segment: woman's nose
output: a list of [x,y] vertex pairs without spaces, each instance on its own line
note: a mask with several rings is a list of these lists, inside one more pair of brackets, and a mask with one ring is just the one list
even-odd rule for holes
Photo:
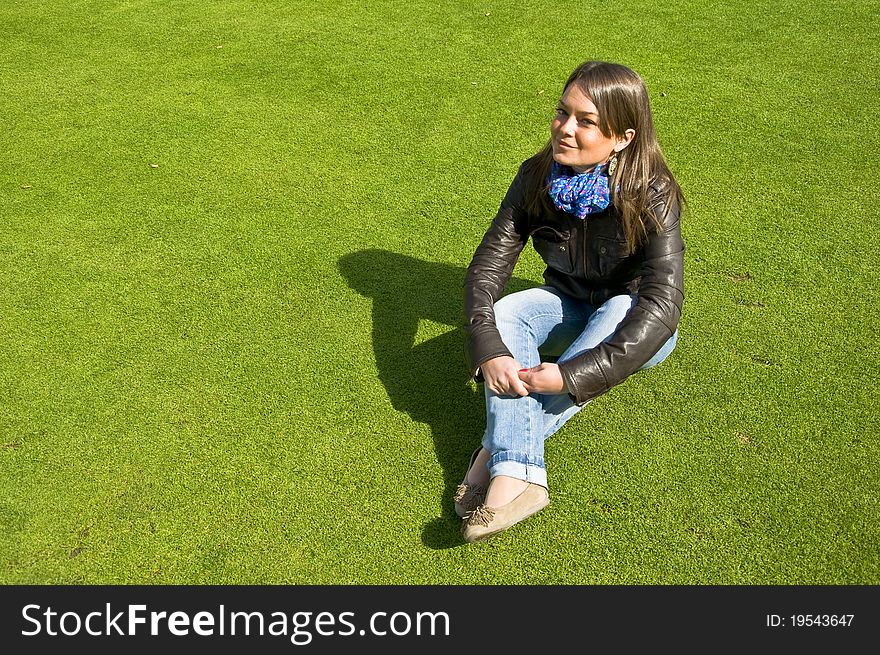
[[567,135],[570,135],[574,133],[576,125],[576,120],[574,116],[568,116],[568,118],[564,121],[560,127],[561,132]]

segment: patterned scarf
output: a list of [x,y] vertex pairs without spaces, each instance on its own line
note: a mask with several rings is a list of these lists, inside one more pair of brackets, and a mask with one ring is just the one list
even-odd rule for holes
[[554,161],[548,180],[549,193],[556,208],[560,210],[574,215],[583,220],[587,215],[600,212],[607,208],[610,202],[610,193],[608,183],[608,164],[595,166],[592,170],[579,174],[569,167],[561,165]]

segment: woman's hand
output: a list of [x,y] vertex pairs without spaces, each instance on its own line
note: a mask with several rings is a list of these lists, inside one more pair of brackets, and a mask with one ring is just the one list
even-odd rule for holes
[[511,356],[501,356],[486,361],[480,364],[486,387],[497,395],[520,396],[527,396],[529,392],[526,386],[518,375],[521,365]]
[[551,363],[543,363],[535,367],[519,371],[518,375],[520,379],[529,393],[559,394],[567,392],[566,386],[558,365]]

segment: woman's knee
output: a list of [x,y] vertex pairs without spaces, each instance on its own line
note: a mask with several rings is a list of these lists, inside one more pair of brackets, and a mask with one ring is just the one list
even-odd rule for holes
[[613,296],[603,303],[597,310],[597,314],[602,314],[608,319],[620,323],[635,305],[637,301],[637,297],[633,295],[623,294]]
[[494,305],[495,323],[502,335],[506,329],[528,328],[538,319],[545,316],[549,313],[559,313],[555,306],[560,304],[558,299],[554,294],[548,293],[545,289],[538,287],[510,294],[499,299]]
[[[636,296],[626,295],[618,295],[610,298],[601,305],[597,309],[589,319],[586,331],[596,343],[606,340],[613,335],[637,301]],[[590,344],[591,347],[597,344]]]
[[508,321],[516,319],[520,312],[523,304],[515,298],[515,293],[501,298],[494,304],[493,309],[495,316],[496,324],[503,321]]

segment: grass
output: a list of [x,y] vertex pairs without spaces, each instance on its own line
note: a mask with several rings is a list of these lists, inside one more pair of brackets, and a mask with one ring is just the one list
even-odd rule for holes
[[[0,582],[7,584],[621,584],[877,584],[880,580],[880,450],[878,446],[876,234],[880,7],[876,2],[695,2],[670,10],[653,2],[597,3],[325,2],[18,0],[0,8],[0,400]],[[463,272],[519,163],[542,145],[553,105],[570,70],[589,57],[623,62],[642,74],[651,92],[661,144],[688,197],[686,297],[679,347],[668,361],[600,397],[547,443],[552,505],[533,519],[482,545],[462,545],[450,498],[482,429],[482,392],[465,378],[461,304]],[[518,263],[513,289],[540,281],[541,263],[530,249]]]

